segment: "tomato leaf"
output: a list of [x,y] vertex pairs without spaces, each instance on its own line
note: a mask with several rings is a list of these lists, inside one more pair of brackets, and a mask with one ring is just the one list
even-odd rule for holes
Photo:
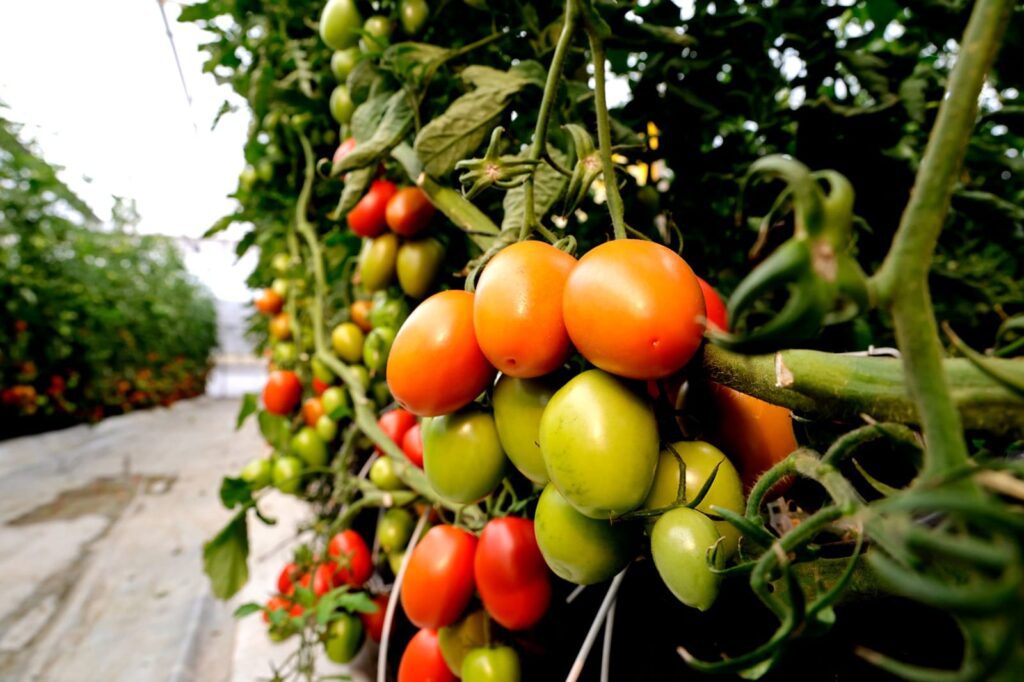
[[232,509],[238,506],[245,506],[253,504],[252,492],[250,484],[241,478],[223,477],[219,492],[220,498],[224,506],[228,509]]
[[240,619],[255,613],[263,611],[263,606],[257,603],[250,602],[241,605],[233,612],[233,618]]
[[[548,213],[565,190],[568,179],[544,162],[538,168],[534,178],[534,198],[535,214],[538,220]],[[504,215],[501,230],[518,230],[522,224],[525,204],[525,186],[519,186],[507,192],[503,201]],[[565,154],[553,147],[550,151],[553,158],[558,162],[565,165],[567,160]]]
[[286,450],[290,432],[290,425],[289,421],[286,417],[273,414],[264,410],[258,413],[258,420],[261,433],[270,445],[279,450]]
[[235,431],[239,430],[249,416],[255,413],[258,409],[258,396],[254,393],[245,393],[243,398],[236,421]]
[[353,114],[351,124],[352,134],[357,142],[363,142],[370,139],[379,125],[385,113],[391,93],[385,93],[375,95],[356,108]]
[[363,59],[357,63],[347,78],[346,83],[349,89],[351,97],[354,103],[360,104],[366,101],[374,87],[382,78],[378,70],[373,64],[371,60]]
[[344,186],[337,207],[328,217],[333,220],[342,220],[345,216],[358,202],[366,192],[373,179],[377,169],[372,165],[348,173],[345,177]]
[[337,606],[350,612],[367,613],[376,613],[379,607],[373,601],[365,591],[357,592],[344,592],[339,595],[337,599]]
[[248,579],[247,561],[249,550],[247,530],[247,510],[243,508],[214,538],[203,545],[203,559],[204,571],[211,581],[211,590],[216,597],[223,600],[228,599],[238,592]]
[[342,173],[364,167],[375,162],[390,151],[395,146],[399,144],[412,126],[413,116],[409,93],[402,90],[389,95],[384,112],[376,128],[368,139],[359,142],[355,148],[332,168],[333,173]]

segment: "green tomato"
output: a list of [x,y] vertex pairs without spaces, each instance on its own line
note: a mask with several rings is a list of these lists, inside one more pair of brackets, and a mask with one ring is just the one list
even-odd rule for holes
[[539,443],[540,423],[545,407],[558,388],[545,378],[523,379],[502,375],[495,387],[493,394],[494,415],[502,446],[511,461],[521,473],[534,482],[543,485],[549,480]]
[[392,33],[392,23],[388,17],[381,15],[374,15],[366,19],[363,25],[364,36],[360,41],[360,46],[363,51],[367,52],[378,51],[383,49],[388,46],[390,37]]
[[350,122],[355,106],[347,86],[343,84],[339,84],[334,89],[331,94],[329,102],[329,107],[331,115],[337,123],[344,125]]
[[433,489],[445,500],[459,504],[473,503],[487,496],[499,485],[505,473],[506,456],[502,449],[494,419],[490,413],[470,408],[452,414],[424,419],[421,426],[423,441],[424,471]]
[[[715,479],[707,493],[696,509],[707,514],[714,514],[710,507],[715,506],[743,514],[745,510],[745,502],[741,480],[735,467],[723,452],[708,443],[700,441],[685,441],[671,444],[685,465],[685,494],[688,499],[694,499],[705,484],[715,467],[719,466]],[[660,454],[654,483],[643,505],[645,509],[654,509],[672,505],[676,500],[679,484],[679,463],[672,451],[666,448]],[[726,521],[717,521],[715,526],[724,539],[721,549],[726,559],[735,553],[740,534],[737,529]]]
[[269,182],[273,179],[274,173],[274,163],[269,159],[264,156],[257,164],[256,168],[259,179],[264,182]]
[[313,427],[304,426],[291,438],[290,447],[291,452],[299,457],[310,467],[321,467],[326,464],[328,456],[327,447],[325,442]]
[[275,278],[272,282],[271,289],[280,296],[284,298],[287,294],[289,289],[289,283],[287,279],[281,278]]
[[396,334],[394,329],[387,327],[376,327],[366,336],[363,347],[363,363],[372,372],[380,372],[385,369],[389,353]]
[[274,462],[272,472],[272,482],[274,487],[285,493],[294,494],[299,491],[304,467],[302,460],[293,456],[280,456]]
[[372,483],[378,488],[382,490],[389,491],[399,490],[405,487],[404,483],[397,475],[394,462],[389,456],[383,455],[376,459],[370,469],[369,476]]
[[441,627],[438,631],[438,644],[445,662],[454,675],[460,675],[464,661],[470,651],[487,645],[487,634],[486,615],[483,610],[476,610],[450,626]]
[[429,15],[429,7],[426,0],[402,0],[399,7],[399,17],[404,32],[410,36],[415,35],[421,30]]
[[337,615],[337,619],[330,623],[327,630],[327,636],[325,642],[325,648],[327,656],[331,661],[338,663],[349,663],[358,653],[364,640],[364,628],[361,620],[357,615],[346,612],[342,612]]
[[283,253],[277,253],[272,257],[271,264],[272,269],[279,275],[283,275],[287,273],[290,268],[291,262],[290,255]]
[[376,404],[379,408],[383,408],[392,402],[393,399],[386,381],[382,379],[382,380],[375,382],[371,387],[372,396]]
[[320,17],[319,26],[319,33],[324,43],[334,50],[340,50],[352,47],[359,41],[359,30],[362,19],[357,7],[355,0],[328,0]]
[[339,357],[347,363],[358,363],[362,358],[365,337],[361,329],[355,324],[350,321],[339,325],[332,330],[331,337],[332,347]]
[[279,342],[274,345],[273,352],[273,358],[275,365],[287,368],[294,366],[298,362],[299,356],[299,351],[296,345],[291,342]]
[[332,386],[325,390],[321,397],[321,404],[324,410],[324,416],[333,417],[340,409],[348,407],[348,394],[342,387]]
[[397,553],[405,549],[412,535],[415,524],[415,520],[411,513],[405,509],[399,508],[392,508],[385,512],[377,526],[377,538],[381,548],[388,554]]
[[548,484],[540,496],[535,515],[535,532],[538,546],[547,564],[556,575],[575,584],[584,585],[602,582],[611,578],[626,566],[634,555],[632,529],[626,524],[613,524],[607,521],[590,518],[578,512],[558,491],[553,484]]
[[252,460],[245,465],[240,472],[239,477],[250,484],[252,490],[259,490],[270,484],[271,480],[271,461],[267,458],[258,458]]
[[405,551],[396,552],[387,554],[388,564],[394,576],[397,576],[400,570],[402,562],[405,556]]
[[317,435],[326,443],[330,442],[337,436],[338,426],[336,421],[326,414],[319,417],[315,424],[314,428]]
[[374,293],[371,300],[371,309],[368,317],[372,327],[390,327],[398,330],[409,315],[409,306],[404,297],[389,297],[386,291],[381,290]]
[[463,682],[521,682],[521,669],[518,655],[513,647],[504,646],[493,648],[478,648],[469,652],[466,656],[461,669],[461,677]]
[[396,260],[397,275],[399,284],[404,293],[413,298],[420,299],[426,296],[437,277],[444,259],[445,251],[444,246],[436,239],[428,238],[419,240],[407,241],[399,247]]
[[334,382],[335,378],[334,374],[320,358],[316,356],[312,356],[310,363],[313,376],[319,380],[327,384]]
[[391,231],[378,237],[370,239],[365,239],[359,256],[359,274],[362,285],[367,291],[374,292],[386,288],[393,280],[395,276],[397,256],[399,247],[399,237]]
[[554,394],[544,411],[540,425],[540,446],[550,480],[578,511],[593,518],[613,518],[636,508],[642,504],[652,484],[658,460],[659,438],[655,415],[649,404],[618,379],[600,370],[590,370],[577,375]]
[[357,47],[344,49],[335,51],[332,55],[330,64],[332,73],[338,83],[345,83],[349,75],[357,63],[361,53]]
[[[655,524],[651,533],[651,549],[654,562],[660,576],[673,595],[685,604],[703,611],[710,607],[717,596],[721,576],[713,571],[709,561],[709,550],[721,537],[713,522],[701,512],[683,507],[669,511],[662,515]],[[720,568],[724,562],[722,552],[715,552],[715,566]]]
[[244,191],[247,192],[251,190],[257,179],[257,174],[255,168],[248,164],[239,175],[239,188]]

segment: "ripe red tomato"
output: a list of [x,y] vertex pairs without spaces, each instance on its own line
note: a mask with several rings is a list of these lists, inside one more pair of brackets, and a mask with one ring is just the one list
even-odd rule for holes
[[393,343],[387,363],[387,383],[394,398],[408,410],[420,416],[435,416],[450,413],[471,402],[492,383],[496,372],[488,362],[477,342],[473,324],[473,294],[463,291],[449,290],[433,295],[418,306],[401,327]]
[[270,373],[262,395],[263,402],[267,411],[279,415],[289,415],[296,407],[301,397],[302,389],[301,383],[297,375],[290,371],[275,371]]
[[290,594],[293,589],[293,583],[298,579],[300,575],[298,567],[295,563],[287,563],[284,567],[279,575],[277,582],[278,591],[282,594]]
[[382,637],[387,606],[389,598],[389,594],[380,594],[372,597],[372,600],[377,607],[376,611],[372,613],[359,612],[359,616],[362,621],[367,634],[369,638],[376,642],[380,642]]
[[528,629],[540,621],[549,606],[551,594],[550,574],[536,541],[533,521],[515,516],[490,520],[481,533],[474,561],[474,572],[477,588],[487,612],[501,625],[511,630]]
[[312,579],[312,586],[314,594],[318,597],[322,596],[342,583],[338,579],[338,565],[334,562],[329,562],[317,566]]
[[566,328],[577,349],[596,366],[614,374],[635,379],[655,379],[665,377],[682,368],[699,348],[703,333],[704,304],[697,279],[686,262],[670,249],[650,241],[623,239],[604,243],[584,255],[567,280],[563,298],[563,310]]
[[420,188],[414,186],[403,188],[397,191],[387,204],[386,211],[386,222],[393,232],[405,237],[413,237],[427,228],[436,210],[426,195]]
[[474,327],[480,347],[489,361],[503,373],[513,377],[530,378],[550,373],[563,363],[571,350],[570,340],[563,321],[562,294],[567,280],[576,265],[576,259],[551,245],[537,241],[525,241],[507,247],[498,253],[485,268],[476,287],[474,303]]
[[328,554],[337,561],[338,567],[334,581],[335,585],[346,584],[352,587],[361,587],[369,578],[374,570],[369,549],[361,536],[353,530],[349,529],[334,536],[328,546]]
[[420,423],[416,423],[406,431],[401,444],[403,451],[411,462],[416,466],[422,469],[424,464],[423,455],[423,441]]
[[375,180],[366,194],[347,215],[347,223],[351,230],[356,234],[363,237],[377,237],[387,229],[386,215],[386,208],[389,201],[397,191],[397,187],[392,183],[386,180]]
[[253,302],[258,311],[265,315],[276,315],[282,310],[284,303],[284,298],[271,288],[265,288],[262,292]]
[[697,277],[701,290],[705,304],[707,322],[709,327],[723,331],[728,331],[727,312],[726,306],[721,298],[712,286],[702,278]]
[[266,610],[263,614],[263,619],[266,624],[270,622],[269,612],[280,610],[287,610],[290,616],[301,616],[305,610],[301,605],[292,603],[289,599],[279,596],[274,596],[269,599],[266,605]]
[[314,392],[317,396],[321,396],[331,385],[319,379],[314,377],[311,384],[312,388]]
[[[383,413],[378,420],[378,425],[381,429],[394,443],[400,447],[407,432],[411,428],[416,424],[416,416],[401,407],[393,410]],[[381,452],[378,447],[377,452]]]
[[449,669],[443,657],[438,640],[438,636],[435,630],[423,628],[409,642],[401,658],[398,675],[398,682],[454,682],[458,679]]
[[746,491],[750,489],[762,473],[786,457],[798,447],[789,410],[766,402],[719,384],[710,383],[712,400],[717,417],[716,421],[715,440],[737,465]]
[[321,400],[317,397],[312,397],[305,400],[302,406],[302,415],[307,426],[315,427],[318,419],[325,414]]
[[427,532],[416,546],[410,558],[401,592],[402,605],[409,620],[419,627],[436,629],[454,623],[466,608],[474,593],[474,557],[478,541],[473,534],[453,526],[439,525]]

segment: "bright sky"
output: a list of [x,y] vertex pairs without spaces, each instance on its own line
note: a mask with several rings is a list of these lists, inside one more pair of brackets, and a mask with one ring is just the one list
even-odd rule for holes
[[[224,117],[214,132],[209,127],[222,101],[233,94],[201,71],[203,55],[196,50],[204,34],[189,24],[176,23],[180,3],[167,1],[166,10],[193,104],[188,107],[156,0],[0,0],[0,100],[9,107],[3,115],[26,125],[24,134],[35,140],[48,161],[65,167],[60,177],[93,207],[101,219],[109,217],[112,194],[136,199],[141,218],[140,231],[198,238],[216,219],[230,211],[233,203],[226,195],[234,189],[243,164],[242,148],[249,119],[247,110]],[[182,242],[189,268],[222,300],[242,301],[251,298],[242,281],[253,268],[252,255],[236,264],[231,244]],[[239,232],[228,232],[227,239],[237,238]]]

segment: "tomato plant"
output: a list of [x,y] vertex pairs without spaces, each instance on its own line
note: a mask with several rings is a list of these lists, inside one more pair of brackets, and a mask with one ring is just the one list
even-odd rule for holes
[[357,235],[370,238],[379,236],[387,230],[386,209],[388,203],[397,191],[397,187],[392,183],[386,180],[375,180],[366,194],[353,208],[348,214],[347,221],[350,229]]

